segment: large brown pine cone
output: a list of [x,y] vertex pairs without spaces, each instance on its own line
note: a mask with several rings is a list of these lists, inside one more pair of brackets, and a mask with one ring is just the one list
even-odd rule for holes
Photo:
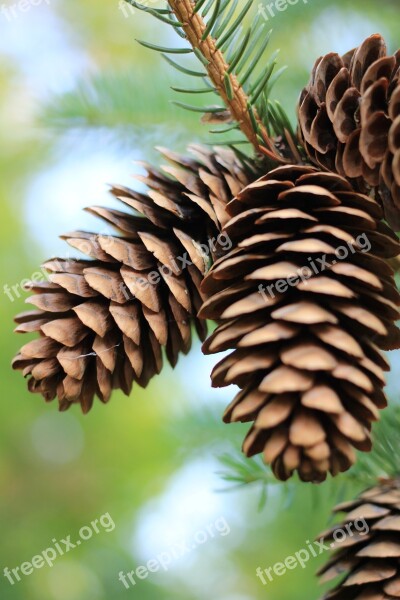
[[332,559],[320,570],[321,582],[330,581],[340,575],[346,574],[344,578],[334,590],[324,596],[325,599],[340,600],[393,600],[400,597],[400,479],[385,481],[361,494],[356,501],[347,502],[336,507],[335,512],[344,511],[346,514],[342,524],[320,535],[324,541],[335,548],[335,553]]
[[89,260],[52,259],[44,265],[50,274],[48,282],[32,283],[26,287],[35,294],[26,301],[39,309],[18,315],[16,332],[38,332],[41,336],[25,345],[13,361],[13,368],[22,370],[31,392],[40,392],[48,402],[58,397],[60,409],[65,411],[73,403],[80,403],[84,412],[89,412],[96,394],[104,403],[109,400],[112,389],[120,389],[128,396],[135,381],[143,388],[162,367],[162,348],[166,347],[166,355],[170,364],[174,367],[180,353],[188,353],[192,340],[191,327],[193,322],[200,338],[204,340],[206,333],[206,323],[196,316],[201,304],[199,289],[201,281],[212,257],[222,250],[216,239],[227,217],[225,210],[226,203],[255,176],[231,151],[220,150],[213,152],[197,146],[191,149],[196,158],[184,157],[164,150],[163,154],[173,164],[160,171],[146,165],[148,176],[139,178],[151,188],[145,195],[124,187],[113,187],[111,192],[133,211],[127,212],[97,207],[87,209],[117,229],[118,235],[101,235],[79,231],[63,236],[70,245],[89,256]]
[[354,180],[360,191],[368,191],[375,188],[385,208],[385,216],[397,231],[400,227],[400,50],[393,56],[387,56],[385,41],[377,34],[369,37],[357,48],[342,57],[335,53],[329,53],[316,61],[309,84],[302,92],[298,109],[300,137],[312,162]]
[[353,191],[349,182],[335,174],[318,172],[311,167],[285,166],[274,170],[242,191],[227,207],[232,218],[223,229],[233,242],[233,249],[215,263],[203,282],[202,291],[210,297],[201,308],[200,317],[219,320],[218,328],[204,345],[204,351],[209,354],[234,349],[213,370],[212,381],[215,388],[237,383],[241,390],[227,410],[225,422],[254,422],[242,448],[248,457],[261,452],[279,479],[286,480],[297,470],[302,480],[318,482],[325,479],[328,471],[334,475],[349,468],[355,460],[354,447],[367,452],[371,447],[370,434],[371,422],[377,419],[380,409],[386,406],[383,371],[389,368],[379,349],[399,348],[400,335],[395,325],[400,297],[395,287],[392,268],[383,260],[398,254],[399,244],[394,233],[381,220],[381,208],[376,201]]

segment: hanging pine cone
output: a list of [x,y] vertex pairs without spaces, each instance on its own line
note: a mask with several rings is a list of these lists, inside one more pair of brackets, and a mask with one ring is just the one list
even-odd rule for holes
[[[344,511],[346,515],[343,524],[321,534],[326,544],[333,544],[335,551],[333,558],[320,570],[321,582],[325,583],[346,572],[345,578],[335,589],[323,598],[339,600],[388,600],[400,597],[400,479],[384,481],[379,485],[361,494],[357,500],[339,505],[334,512]],[[340,528],[340,536],[334,533]],[[342,532],[347,532],[345,539]]]
[[104,403],[109,400],[112,389],[120,389],[128,396],[135,381],[143,388],[162,367],[162,347],[166,347],[166,355],[170,364],[175,367],[180,353],[187,353],[192,345],[191,326],[193,322],[202,341],[206,335],[206,323],[196,316],[201,304],[199,287],[210,260],[203,243],[214,257],[222,250],[215,241],[227,217],[225,204],[255,176],[231,151],[219,150],[214,153],[198,146],[192,148],[194,159],[163,151],[172,164],[159,171],[145,164],[149,175],[140,178],[151,190],[145,195],[124,187],[113,187],[111,191],[120,201],[137,212],[124,212],[94,206],[88,210],[113,226],[120,235],[100,235],[78,231],[62,237],[72,246],[88,256],[90,260],[53,259],[43,265],[50,274],[48,282],[31,283],[26,287],[35,294],[27,300],[38,309],[18,315],[16,332],[39,332],[40,337],[26,344],[13,361],[13,367],[23,371],[30,391],[41,393],[47,401],[58,398],[60,410],[67,410],[72,403],[80,403],[84,412],[89,412],[96,394]]
[[328,471],[334,475],[349,468],[355,462],[354,447],[367,452],[371,447],[370,434],[371,422],[378,418],[379,409],[386,406],[383,371],[389,368],[379,349],[399,348],[400,336],[395,324],[400,297],[395,287],[392,269],[384,259],[398,255],[399,244],[395,235],[380,219],[382,210],[376,201],[353,191],[349,182],[335,174],[318,172],[309,166],[286,166],[274,170],[242,191],[227,207],[232,218],[223,229],[233,242],[233,249],[217,261],[203,282],[202,291],[209,296],[199,316],[219,321],[217,329],[204,345],[204,352],[209,354],[234,349],[213,369],[212,380],[214,388],[236,383],[241,390],[225,413],[224,422],[254,422],[242,448],[248,457],[261,452],[279,479],[286,480],[297,470],[302,480],[318,482],[325,479]]
[[354,180],[360,191],[368,191],[375,188],[385,209],[385,216],[395,230],[400,228],[400,50],[393,56],[388,56],[385,43],[380,35],[372,35],[363,42],[360,47],[341,57],[332,52],[316,60],[309,84],[301,94],[298,111],[300,137],[312,162]]

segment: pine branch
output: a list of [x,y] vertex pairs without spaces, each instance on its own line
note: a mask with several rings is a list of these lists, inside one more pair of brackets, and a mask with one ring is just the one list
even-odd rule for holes
[[[39,123],[56,131],[67,131],[75,129],[89,130],[99,128],[105,128],[118,139],[125,139],[132,135],[132,127],[150,126],[156,121],[162,120],[165,104],[169,102],[168,81],[166,77],[159,76],[153,86],[153,94],[145,96],[137,93],[138,88],[144,88],[148,76],[138,74],[132,75],[132,71],[103,71],[80,79],[74,88],[63,93],[50,96],[39,114]],[[184,124],[187,128],[190,124],[189,116],[185,114]],[[133,106],[132,97],[136,98]]]
[[[253,146],[258,154],[264,154],[275,161],[286,162],[281,144],[279,149],[270,135],[281,125],[279,135],[285,142],[290,130],[287,126],[287,122],[280,113],[277,122],[276,115],[270,115],[271,111],[268,98],[273,82],[280,73],[273,75],[276,53],[268,60],[263,61],[263,69],[260,75],[254,76],[265,52],[271,35],[259,15],[248,29],[244,29],[243,22],[255,0],[248,0],[240,9],[240,0],[167,0],[168,9],[151,9],[134,0],[125,0],[130,4],[153,15],[158,19],[171,25],[176,33],[188,41],[191,47],[165,48],[151,43],[139,41],[142,45],[161,52],[168,63],[187,75],[203,78],[212,91],[218,94],[223,101],[225,107],[211,106],[203,108],[179,102],[180,107],[197,112],[203,110],[206,114],[205,122],[227,122],[241,130],[245,137]],[[183,65],[170,58],[171,54],[178,56],[191,53],[198,57],[202,68],[194,70]],[[285,146],[286,153],[292,156],[292,147],[296,146],[296,142],[291,139],[291,144]],[[196,87],[193,94],[206,93],[207,89]],[[177,88],[179,92],[190,92],[193,90]],[[228,129],[212,131],[216,133],[225,133]],[[269,116],[273,118],[273,126],[269,126]]]
[[[260,151],[260,145],[257,134],[258,131],[265,133],[266,139],[269,139],[266,131],[256,110],[250,105],[249,98],[233,72],[234,64],[228,65],[220,48],[229,37],[230,29],[226,32],[224,37],[219,40],[218,46],[211,34],[212,29],[218,14],[218,0],[215,4],[214,14],[210,19],[207,25],[191,0],[169,0],[169,5],[180,22],[189,42],[193,48],[199,50],[201,54],[207,61],[206,68],[210,79],[232,115],[232,119],[238,123],[241,130],[257,151]],[[251,115],[252,111],[254,116],[253,122]],[[253,128],[255,122],[258,129]],[[236,61],[240,61],[240,55]]]

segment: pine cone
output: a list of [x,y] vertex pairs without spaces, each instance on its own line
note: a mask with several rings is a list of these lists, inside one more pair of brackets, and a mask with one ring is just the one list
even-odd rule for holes
[[232,218],[223,229],[233,242],[233,249],[215,263],[203,282],[202,291],[209,296],[200,313],[201,317],[219,320],[218,328],[202,347],[208,354],[233,349],[213,370],[212,380],[214,388],[236,383],[241,390],[225,413],[224,422],[255,421],[242,447],[248,457],[262,452],[278,479],[287,480],[297,469],[303,481],[323,481],[329,471],[334,475],[349,468],[355,460],[353,447],[367,452],[371,447],[370,434],[371,422],[378,418],[378,409],[386,406],[383,371],[390,368],[379,349],[399,348],[400,335],[395,325],[400,297],[395,287],[392,268],[383,260],[398,254],[399,244],[394,233],[380,220],[381,208],[376,201],[353,191],[349,182],[338,175],[318,172],[306,166],[286,166],[274,170],[246,188],[226,208]]
[[145,195],[124,187],[112,187],[112,194],[137,213],[97,207],[88,210],[113,226],[120,235],[101,235],[79,231],[62,236],[70,245],[89,256],[90,260],[51,259],[44,266],[50,274],[49,281],[29,284],[27,288],[35,294],[26,301],[39,309],[18,315],[16,332],[39,332],[40,337],[26,344],[13,361],[13,367],[29,377],[28,387],[31,392],[40,392],[48,402],[58,397],[60,410],[67,410],[72,403],[80,402],[84,413],[90,411],[96,394],[102,402],[108,402],[112,389],[120,389],[128,396],[135,381],[144,388],[153,376],[161,371],[163,346],[170,364],[175,367],[180,352],[186,354],[192,345],[191,324],[195,326],[201,341],[206,337],[206,323],[196,317],[201,304],[199,288],[210,259],[202,244],[210,249],[209,255],[217,256],[221,249],[215,241],[227,217],[224,207],[254,176],[231,151],[219,150],[214,153],[196,145],[191,149],[195,159],[180,156],[167,151],[162,151],[172,164],[159,171],[147,165],[148,177],[137,177],[151,188]]
[[[400,479],[383,481],[379,486],[370,489],[360,495],[357,500],[337,506],[335,512],[343,511],[347,514],[343,523],[320,535],[327,544],[332,544],[336,551],[332,559],[320,571],[322,584],[346,572],[344,580],[331,592],[323,597],[327,599],[344,600],[380,600],[400,598]],[[335,534],[339,528],[341,530],[339,535]],[[345,538],[342,532],[347,532]]]
[[400,228],[400,50],[393,56],[387,56],[386,45],[381,36],[377,34],[366,39],[360,47],[341,57],[332,52],[316,60],[309,84],[302,92],[298,109],[300,137],[312,162],[354,180],[359,191],[368,191],[375,188],[385,209],[385,216],[395,230]]

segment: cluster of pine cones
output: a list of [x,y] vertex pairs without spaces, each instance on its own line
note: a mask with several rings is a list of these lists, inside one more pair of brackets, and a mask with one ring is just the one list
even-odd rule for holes
[[[215,387],[237,384],[239,392],[225,413],[225,422],[251,422],[243,448],[248,457],[261,452],[278,479],[287,480],[296,470],[303,481],[319,482],[348,468],[355,462],[355,450],[371,450],[371,426],[387,403],[383,390],[388,363],[381,351],[400,348],[400,336],[396,324],[400,302],[390,261],[400,253],[396,231],[400,226],[400,52],[387,57],[385,42],[375,34],[355,50],[342,57],[333,53],[318,59],[298,105],[299,144],[305,157],[302,163],[279,166],[266,173],[260,171],[259,162],[244,159],[231,150],[208,150],[195,145],[187,157],[163,150],[169,165],[160,171],[146,164],[147,176],[139,178],[150,188],[146,195],[124,187],[112,187],[112,194],[128,207],[125,211],[95,207],[89,209],[116,229],[115,237],[79,231],[64,236],[67,242],[88,257],[77,260],[52,259],[44,265],[50,273],[48,282],[28,284],[34,309],[17,316],[17,332],[40,334],[20,350],[12,365],[28,378],[29,391],[41,393],[47,402],[57,398],[61,411],[79,402],[84,412],[90,411],[95,396],[107,403],[114,388],[129,394],[134,383],[143,387],[161,371],[164,355],[172,366],[191,348],[193,324],[207,354],[230,351],[213,370],[212,382]],[[207,340],[206,319],[216,320],[217,328]]]

